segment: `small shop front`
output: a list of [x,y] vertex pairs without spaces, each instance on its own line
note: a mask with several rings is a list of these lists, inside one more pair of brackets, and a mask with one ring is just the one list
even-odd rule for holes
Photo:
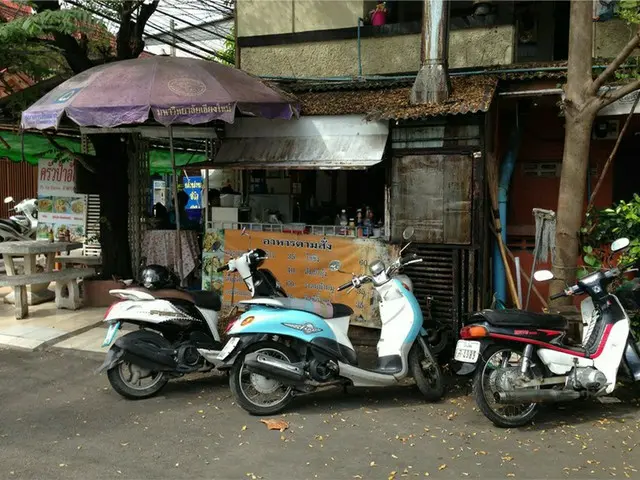
[[[226,304],[234,304],[251,296],[237,274],[218,273],[216,268],[251,248],[262,248],[269,255],[264,267],[270,269],[290,296],[346,304],[354,309],[352,324],[379,329],[379,319],[372,287],[352,292],[337,292],[337,287],[349,279],[344,273],[330,271],[328,265],[333,260],[340,260],[342,272],[364,274],[369,264],[378,258],[388,263],[397,254],[398,246],[389,243],[388,192],[388,176],[390,160],[387,155],[388,122],[366,122],[362,115],[304,117],[284,122],[243,117],[225,128],[225,137],[212,165],[215,169],[241,169],[240,184],[226,186],[239,194],[208,191],[207,227],[203,243],[203,289],[220,291]],[[213,252],[212,245],[218,241],[223,247]]]

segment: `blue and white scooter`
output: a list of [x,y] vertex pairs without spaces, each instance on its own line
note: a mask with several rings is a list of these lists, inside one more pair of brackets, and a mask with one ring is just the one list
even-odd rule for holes
[[[353,276],[352,280],[339,287],[338,291],[360,288],[370,282],[377,289],[382,327],[377,349],[377,366],[372,369],[359,368],[356,351],[348,337],[349,320],[353,310],[344,304],[324,303],[291,298],[257,298],[238,302],[250,308],[239,317],[228,331],[230,338],[215,360],[224,364],[219,368],[230,368],[230,387],[239,405],[253,415],[271,415],[284,409],[297,394],[310,393],[318,388],[333,385],[350,385],[358,387],[381,387],[395,385],[412,376],[421,392],[431,402],[441,398],[444,392],[442,372],[428,345],[427,333],[422,326],[423,316],[416,298],[396,276],[402,268],[423,260],[414,255],[400,258],[387,267],[379,260],[370,265],[370,275]],[[330,270],[339,271],[340,263],[334,260],[330,265]],[[403,235],[406,241],[413,236],[413,229],[407,229]]]

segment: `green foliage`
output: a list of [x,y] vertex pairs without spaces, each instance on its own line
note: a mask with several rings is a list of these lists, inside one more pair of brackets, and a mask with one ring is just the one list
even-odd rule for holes
[[618,3],[618,16],[623,20],[629,24],[640,24],[640,1],[636,0],[620,0]]
[[[585,225],[581,230],[581,242],[585,266],[579,273],[579,277],[612,264],[612,257],[607,247],[616,239],[625,237],[630,239],[630,247],[619,256],[616,262],[618,264],[628,264],[640,261],[640,195],[634,194],[633,199],[628,202],[622,201],[610,208],[597,211],[593,210],[587,213]],[[632,322],[632,331],[640,341],[640,306],[636,309],[627,309]],[[636,281],[623,280],[613,285],[619,295],[632,288]]]
[[14,41],[15,42],[25,42],[35,38],[43,39],[48,35],[55,33],[61,33],[70,35],[74,35],[80,33],[92,33],[99,24],[89,12],[76,8],[71,9],[57,10],[45,10],[34,14],[16,18],[13,20],[0,25],[0,42]]
[[235,50],[236,46],[235,33],[235,27],[232,27],[230,33],[226,38],[224,44],[224,48],[219,53],[221,57],[212,57],[211,60],[216,61],[223,64],[233,66],[235,65]]

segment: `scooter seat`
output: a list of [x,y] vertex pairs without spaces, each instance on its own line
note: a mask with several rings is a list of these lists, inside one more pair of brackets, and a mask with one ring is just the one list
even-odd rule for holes
[[313,301],[304,299],[292,298],[278,298],[266,297],[264,298],[256,298],[239,302],[240,304],[255,305],[262,305],[270,307],[302,311],[314,314],[324,319],[341,318],[351,316],[354,311],[348,306],[343,304]]
[[493,326],[500,327],[517,327],[543,329],[547,328],[549,329],[568,330],[568,324],[567,319],[560,315],[535,313],[521,310],[484,310],[473,315],[471,322],[485,321]]
[[218,293],[210,291],[189,291],[192,297],[195,305],[202,308],[206,310],[220,311],[222,306],[221,301],[220,295]]

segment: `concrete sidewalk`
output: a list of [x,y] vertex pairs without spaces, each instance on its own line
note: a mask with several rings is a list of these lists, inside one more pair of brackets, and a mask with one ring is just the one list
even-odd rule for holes
[[29,307],[29,318],[16,321],[14,305],[3,303],[4,296],[11,292],[11,288],[1,288],[0,293],[0,346],[14,347],[30,350],[53,345],[98,326],[103,319],[105,308],[83,308],[75,311],[69,310],[58,310],[53,301]]

